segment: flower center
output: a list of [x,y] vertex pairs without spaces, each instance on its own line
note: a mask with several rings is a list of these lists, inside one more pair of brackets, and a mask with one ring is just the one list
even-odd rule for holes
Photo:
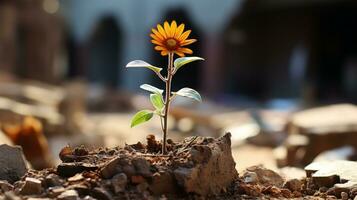
[[171,49],[175,48],[177,44],[177,41],[174,39],[171,38],[167,40],[166,41],[167,46]]

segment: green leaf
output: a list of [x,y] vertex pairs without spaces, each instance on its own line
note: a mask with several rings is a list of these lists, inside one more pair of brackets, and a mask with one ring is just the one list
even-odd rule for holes
[[203,58],[199,57],[184,57],[180,58],[177,58],[174,62],[174,66],[176,70],[176,71],[183,66],[189,63],[199,60],[204,60]]
[[138,112],[133,116],[133,117],[131,121],[131,127],[133,127],[140,124],[150,120],[153,116],[153,112],[149,110],[142,110]]
[[174,92],[172,93],[180,96],[181,96],[190,98],[200,102],[202,101],[202,99],[200,95],[196,90],[189,88],[183,88],[176,92]]
[[161,111],[163,109],[164,105],[163,99],[161,94],[151,94],[150,96],[150,100],[152,104],[155,108],[156,110]]
[[148,84],[144,84],[140,86],[141,89],[151,92],[155,94],[160,94],[160,96],[163,92],[164,91],[160,89]]
[[163,69],[162,68],[156,67],[144,61],[140,60],[135,60],[130,62],[125,66],[128,68],[140,68],[142,67],[147,68],[155,72],[156,73],[161,73],[159,72]]

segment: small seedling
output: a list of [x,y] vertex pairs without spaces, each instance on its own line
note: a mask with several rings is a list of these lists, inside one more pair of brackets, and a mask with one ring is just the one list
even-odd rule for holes
[[[184,47],[197,41],[196,39],[187,39],[191,32],[191,30],[184,31],[185,25],[181,23],[178,27],[176,22],[172,20],[171,25],[166,21],[163,26],[159,24],[157,25],[157,29],[153,28],[150,35],[152,39],[151,42],[156,45],[154,49],[161,52],[161,56],[168,56],[168,63],[166,77],[161,74],[162,68],[157,67],[141,60],[137,60],[130,62],[125,66],[129,68],[136,67],[143,67],[151,70],[164,82],[166,86],[165,90],[163,90],[145,83],[139,87],[150,92],[150,100],[155,110],[141,110],[134,115],[131,122],[131,127],[135,126],[148,121],[152,118],[154,114],[158,115],[160,118],[161,126],[163,133],[163,138],[162,153],[166,155],[166,141],[168,129],[168,118],[170,107],[170,102],[177,96],[181,96],[193,99],[197,101],[201,102],[201,97],[199,93],[193,89],[185,87],[175,92],[171,92],[171,84],[173,77],[179,69],[180,69],[185,65],[191,62],[204,59],[200,57],[185,57],[185,54],[191,54],[193,53],[191,49]],[[175,54],[181,57],[174,60]],[[165,95],[163,96],[164,91]]]

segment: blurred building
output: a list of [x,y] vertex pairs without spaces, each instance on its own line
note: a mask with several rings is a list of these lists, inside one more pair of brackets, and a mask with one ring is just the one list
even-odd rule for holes
[[160,0],[145,1],[135,0],[108,0],[104,1],[86,0],[61,1],[55,0],[0,0],[0,47],[0,69],[11,71],[23,77],[53,82],[71,78],[84,77],[91,83],[126,90],[137,91],[140,84],[151,83],[159,86],[159,82],[150,71],[139,69],[125,70],[124,65],[133,59],[142,59],[154,65],[161,66],[167,64],[164,58],[154,51],[149,36],[151,28],[164,21],[176,19],[177,23],[185,23],[187,28],[192,29],[192,37],[199,39],[192,47],[195,55],[206,58],[205,62],[197,63],[178,74],[174,81],[175,87],[191,86],[213,97],[228,94],[235,96],[245,96],[261,100],[276,98],[302,99],[306,102],[327,101],[357,101],[357,43],[356,38],[357,6],[354,0],[227,0],[220,1],[210,0],[174,0],[170,1]]

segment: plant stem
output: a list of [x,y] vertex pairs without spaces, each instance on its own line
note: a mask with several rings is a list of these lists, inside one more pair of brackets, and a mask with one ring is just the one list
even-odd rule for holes
[[173,53],[169,53],[168,56],[168,62],[167,75],[166,84],[166,88],[165,93],[166,91],[165,98],[165,110],[163,118],[164,118],[163,137],[162,153],[165,155],[167,153],[166,150],[166,139],[168,130],[167,123],[169,111],[170,102],[171,92],[171,84],[173,73],[173,59],[174,55]]

